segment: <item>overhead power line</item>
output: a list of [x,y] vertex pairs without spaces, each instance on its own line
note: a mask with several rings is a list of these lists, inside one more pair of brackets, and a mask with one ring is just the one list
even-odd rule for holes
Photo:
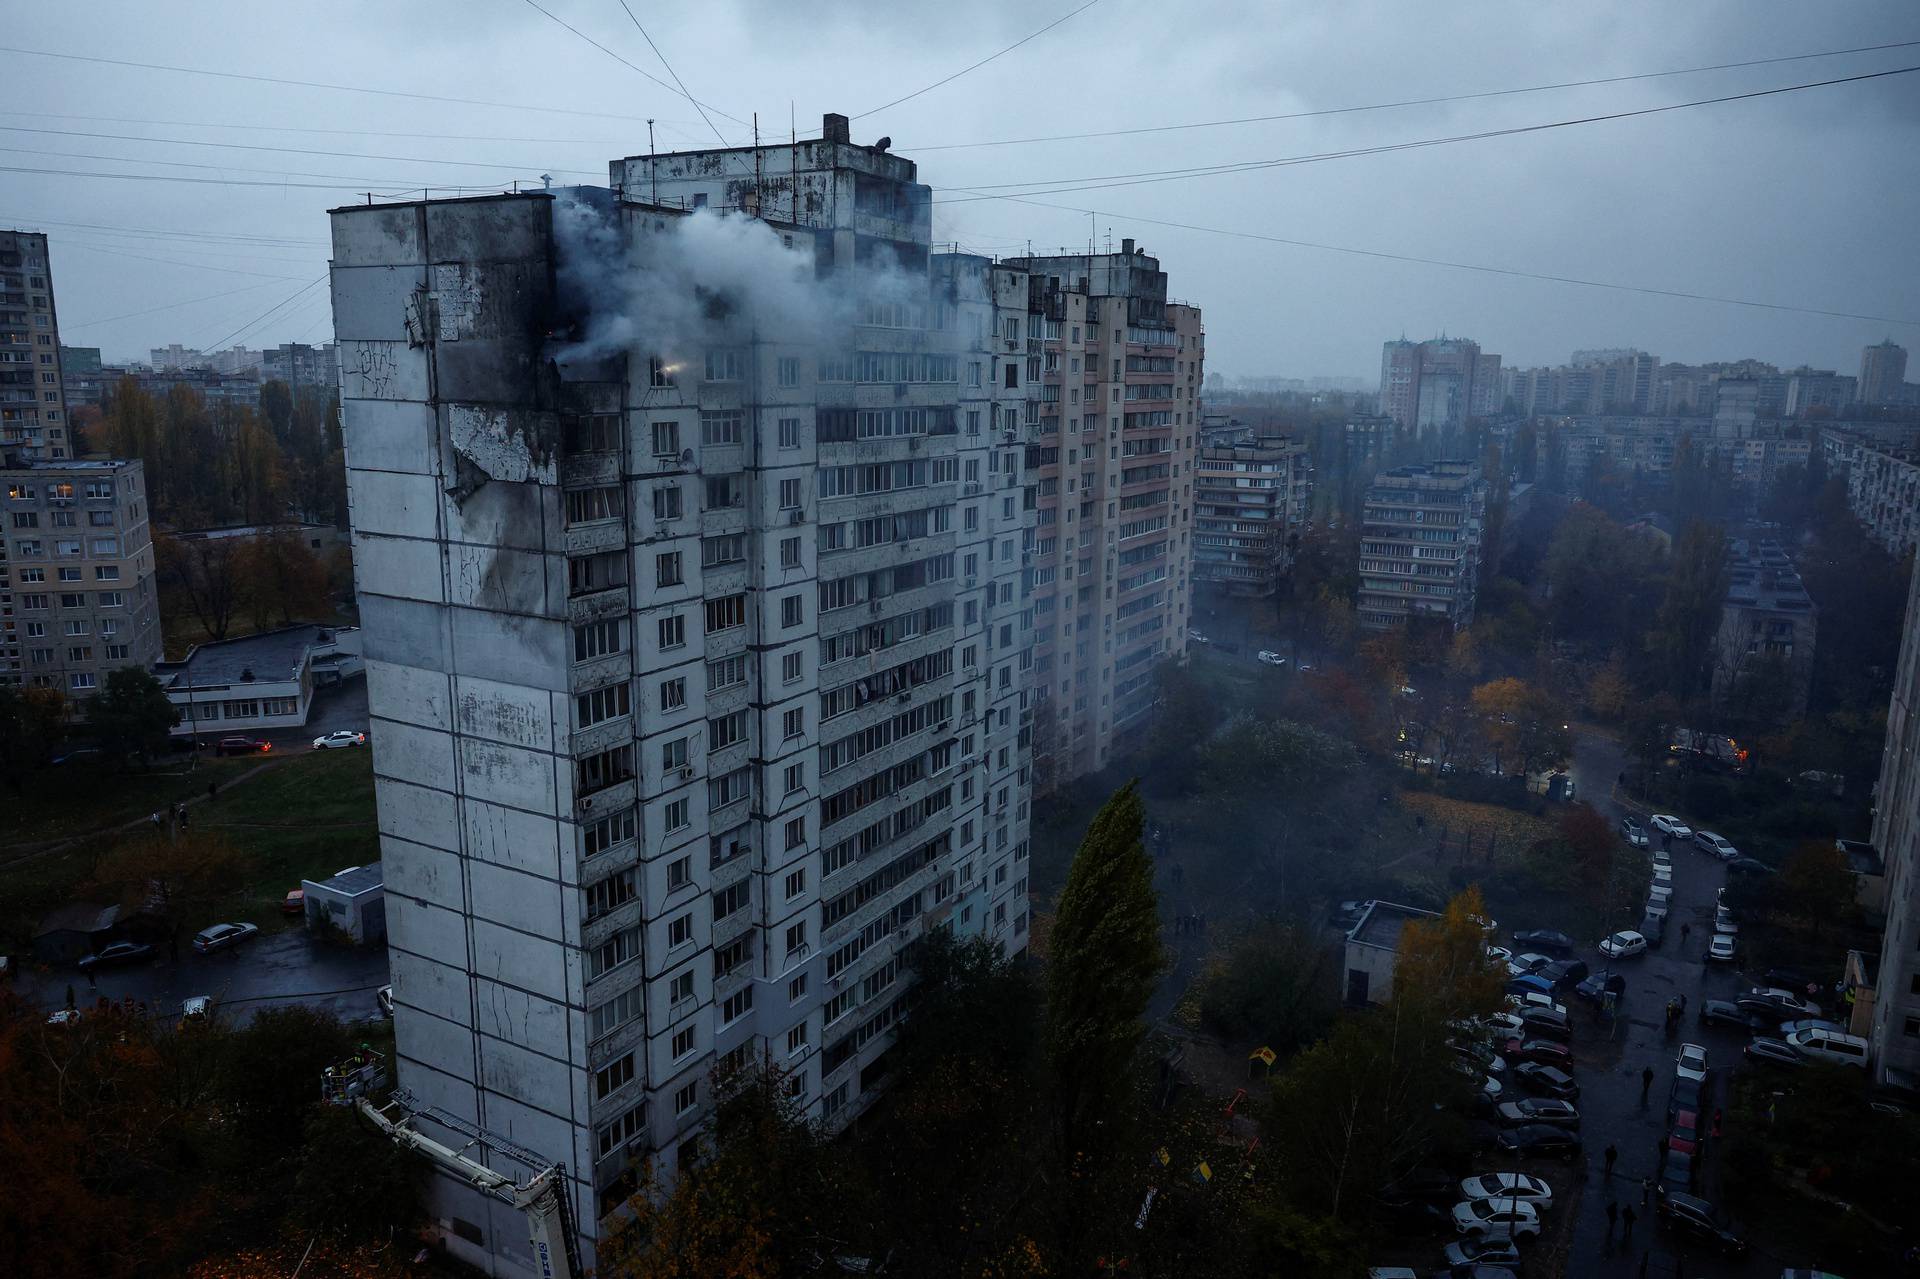
[[429,190],[455,194],[500,192],[508,189],[506,185],[475,187],[439,184],[423,187],[411,185],[395,189],[390,181],[380,180],[374,182],[376,189],[369,191],[365,179],[353,179],[350,183],[208,178],[173,174],[144,174],[0,165],[0,173],[11,173],[133,181],[168,182],[201,185],[363,192],[387,199],[402,199],[417,190]]
[[200,349],[217,351],[224,349],[236,338],[254,328],[293,303],[303,295],[329,279],[326,273],[300,288],[277,304],[219,340],[209,344],[200,344]]
[[[156,119],[144,117],[110,117],[65,113],[25,112],[0,109],[0,116],[6,117],[139,125],[149,127],[179,127],[283,133],[551,145],[584,145],[608,147],[628,146],[628,140],[479,135],[402,131],[384,131],[306,126],[255,124],[198,120],[192,121]],[[662,124],[681,122],[656,121]]]
[[1087,140],[1276,122],[1469,101],[1696,74],[1915,47],[1920,45],[1916,40],[1641,73],[1395,101],[1276,114],[1066,134],[929,145],[911,144],[900,149],[923,152]]
[[250,276],[274,280],[297,280],[303,278],[174,259],[162,258],[84,242],[69,236],[60,238],[59,242],[63,247],[76,248],[87,252],[166,265],[180,266],[202,271]]
[[880,106],[858,113],[849,119],[859,119],[886,110],[943,86],[995,60],[1035,39],[1097,4],[1101,0],[1087,0],[1082,5],[1021,39],[933,83]]
[[748,123],[715,107],[700,102],[682,88],[678,88],[644,70],[621,55],[566,21],[534,0],[524,0],[530,7],[619,63],[669,92],[685,98],[699,108],[704,118],[709,107],[716,114],[740,124]]
[[[0,132],[48,136],[130,141],[143,143],[338,158],[366,159],[383,161],[503,169],[521,172],[546,167],[555,172],[601,176],[605,170],[553,169],[539,161],[507,162],[487,162],[430,157],[385,154],[172,138],[88,131],[0,125]],[[161,163],[133,157],[82,157],[119,159],[141,163]]]
[[265,282],[223,292],[166,304],[139,311],[79,322],[61,321],[60,328],[68,332],[176,309],[200,303],[224,298],[268,287]]
[[1920,65],[1906,67],[1671,104],[1542,123],[1338,151],[1170,170],[1157,170],[1053,180],[1063,185],[1048,186],[1043,182],[1017,182],[944,189],[976,192],[962,200],[947,199],[948,204],[998,197],[977,193],[1014,188],[1045,187],[1023,192],[1028,195],[1056,194],[1176,181],[1194,177],[1213,176],[1520,135],[1576,126],[1641,117],[1914,73]]
[[509,110],[619,120],[644,123],[646,117],[605,112],[473,99],[343,84],[328,83],[145,62],[0,45],[0,52],[80,62],[306,88]]
[[98,224],[1,213],[0,221],[17,225],[56,226],[158,238],[275,247],[293,247],[305,245],[327,246],[328,240],[262,236],[236,233],[176,230],[128,226],[121,224]]
[[696,107],[702,119],[724,148],[729,144],[708,116],[705,108],[686,88],[683,82],[625,0],[619,0],[620,5],[673,79],[683,96]]

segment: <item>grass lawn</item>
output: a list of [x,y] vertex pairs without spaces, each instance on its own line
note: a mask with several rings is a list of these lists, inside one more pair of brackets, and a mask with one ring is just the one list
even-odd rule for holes
[[190,770],[188,756],[168,756],[146,771],[136,765],[124,772],[111,763],[82,760],[34,773],[23,795],[4,797],[5,822],[0,824],[0,846],[81,836],[135,820],[186,798],[204,795],[209,780],[223,784],[264,761],[266,756],[219,758],[202,754],[197,767]]
[[[239,850],[245,871],[228,896],[181,922],[192,929],[220,920],[249,919],[269,929],[283,926],[277,903],[304,877],[323,877],[345,867],[379,860],[370,753],[364,749],[293,754],[248,782],[221,793],[215,804],[198,803],[190,810],[193,827],[223,832]],[[73,899],[100,856],[124,838],[146,836],[144,827],[129,833],[84,840],[58,852],[0,865],[0,945],[20,949],[30,940],[36,922],[47,912]],[[92,828],[110,824],[114,810],[135,817],[167,799],[203,792],[209,776],[227,776],[253,766],[258,758],[202,763],[198,772],[175,779],[135,775],[133,783],[183,788],[147,791],[138,805],[122,794],[76,798],[85,792],[78,784],[62,791],[69,809],[84,808]],[[94,774],[97,787],[127,780],[109,773]],[[69,829],[53,829],[50,834],[74,833]]]

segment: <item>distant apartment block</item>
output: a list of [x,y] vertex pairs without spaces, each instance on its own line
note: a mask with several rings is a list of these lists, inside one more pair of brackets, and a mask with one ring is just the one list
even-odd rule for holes
[[1035,748],[1039,785],[1045,790],[1108,765],[1124,740],[1145,726],[1153,706],[1155,667],[1183,650],[1190,609],[1195,463],[1205,340],[1198,308],[1167,300],[1168,278],[1156,259],[1125,239],[1118,253],[1007,259],[1006,266],[1029,273],[1031,293],[1028,334],[1036,341],[1025,370],[1039,380],[1036,441],[1029,460],[1037,507],[1034,595]]
[[1736,542],[1731,550],[1729,585],[1714,643],[1712,693],[1717,706],[1751,706],[1759,696],[1778,697],[1782,690],[1762,690],[1754,687],[1762,681],[1783,680],[1784,694],[1775,710],[1781,721],[1803,713],[1810,688],[1817,631],[1817,611],[1789,555],[1777,542],[1763,541],[1755,543]]
[[1835,371],[1800,368],[1789,373],[1784,414],[1789,417],[1805,417],[1811,414],[1838,415],[1856,401],[1857,381],[1853,376],[1839,374]]
[[47,236],[41,233],[0,230],[0,460],[10,457],[49,462],[74,457],[61,372],[57,314]]
[[1291,544],[1307,521],[1312,499],[1313,468],[1304,443],[1278,435],[1253,438],[1238,445],[1211,446],[1201,449],[1195,481],[1193,581],[1239,596],[1266,597],[1273,595],[1291,563]]
[[1920,466],[1907,451],[1873,446],[1868,442],[1854,441],[1846,456],[1849,508],[1880,544],[1896,557],[1906,555],[1920,546]]
[[161,633],[142,463],[138,461],[0,461],[0,658],[0,684],[57,688],[76,700],[90,695],[120,666],[151,666],[161,655]]
[[1379,412],[1409,430],[1440,430],[1458,428],[1470,417],[1489,415],[1499,410],[1502,385],[1499,356],[1482,352],[1476,341],[1442,338],[1417,343],[1403,339],[1383,344]]
[[1362,626],[1370,630],[1390,629],[1415,616],[1438,618],[1460,627],[1472,622],[1476,600],[1487,486],[1477,462],[1452,460],[1401,467],[1376,476],[1366,495],[1361,536],[1360,575],[1357,609]]
[[1883,860],[1885,871],[1885,924],[1873,990],[1870,1069],[1876,1082],[1908,1089],[1920,1088],[1920,584],[1910,591],[1896,676],[1889,709],[1871,841]]
[[300,343],[284,343],[258,352],[258,376],[261,381],[279,380],[294,388],[314,387],[330,394],[337,390],[339,369],[335,345],[331,343],[316,346]]
[[1905,377],[1908,359],[1907,349],[1887,339],[1881,343],[1863,348],[1861,366],[1857,384],[1857,399],[1863,405],[1881,405],[1905,402]]

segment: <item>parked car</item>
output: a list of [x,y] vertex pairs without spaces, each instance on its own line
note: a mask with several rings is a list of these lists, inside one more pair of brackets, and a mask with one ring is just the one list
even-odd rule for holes
[[1539,1212],[1532,1204],[1521,1201],[1478,1199],[1459,1202],[1452,1211],[1455,1227],[1460,1234],[1473,1238],[1506,1239],[1534,1239],[1539,1236],[1542,1224]]
[[1743,855],[1727,863],[1728,873],[1753,874],[1761,874],[1770,875],[1776,873],[1775,868],[1754,858]]
[[1806,1066],[1809,1062],[1797,1053],[1785,1042],[1776,1038],[1763,1036],[1752,1039],[1742,1051],[1747,1060],[1756,1064],[1795,1068]]
[[1714,927],[1715,933],[1731,936],[1736,936],[1739,932],[1739,927],[1731,913],[1724,907],[1719,907],[1716,912]]
[[1570,1100],[1577,1099],[1580,1091],[1578,1084],[1570,1074],[1560,1068],[1532,1062],[1519,1064],[1513,1071],[1515,1081],[1524,1091]]
[[212,1020],[212,998],[204,995],[194,995],[183,1000],[179,1028],[183,1030],[189,1030],[205,1026]]
[[1670,1090],[1668,1112],[1669,1119],[1682,1111],[1690,1110],[1696,1113],[1701,1113],[1711,1093],[1711,1077],[1704,1077],[1699,1079],[1676,1077]]
[[1664,904],[1650,903],[1646,907],[1637,930],[1647,939],[1650,947],[1661,943],[1669,913]]
[[1539,970],[1538,975],[1552,983],[1556,991],[1563,991],[1574,987],[1589,974],[1589,966],[1584,960],[1568,959],[1554,962]]
[[1189,629],[1187,633],[1189,640],[1193,643],[1203,645],[1209,645],[1213,642],[1207,636],[1196,630]]
[[1476,1069],[1476,1073],[1503,1074],[1508,1064],[1491,1048],[1481,1042],[1456,1042],[1449,1045],[1451,1051],[1464,1061],[1471,1063]]
[[156,949],[148,944],[124,940],[109,943],[98,951],[80,958],[76,965],[84,971],[96,968],[143,961],[152,958]]
[[1862,1068],[1866,1066],[1869,1053],[1869,1042],[1863,1037],[1816,1028],[1806,1028],[1786,1034],[1785,1041],[1795,1052],[1816,1062],[1847,1065]]
[[1646,938],[1641,933],[1633,931],[1619,931],[1600,941],[1598,948],[1600,952],[1610,958],[1618,959],[1643,954],[1647,948]]
[[1663,814],[1654,814],[1650,820],[1650,825],[1655,831],[1676,839],[1689,839],[1692,835],[1691,828],[1675,816]]
[[1723,861],[1733,861],[1741,856],[1738,850],[1725,838],[1713,832],[1703,830],[1694,832],[1694,842],[1704,851],[1718,857]]
[[1511,1199],[1531,1203],[1544,1210],[1552,1207],[1553,1193],[1549,1184],[1541,1178],[1522,1173],[1508,1172],[1493,1172],[1468,1177],[1459,1182],[1459,1195],[1464,1200],[1489,1199]]
[[1739,1257],[1746,1256],[1748,1243],[1733,1232],[1718,1225],[1713,1207],[1710,1203],[1689,1193],[1673,1192],[1661,1197],[1656,1210],[1659,1224],[1677,1234],[1691,1239],[1728,1256]]
[[1687,1043],[1681,1045],[1676,1061],[1675,1070],[1677,1078],[1684,1080],[1705,1080],[1709,1068],[1706,1050],[1699,1045]]
[[220,739],[215,750],[222,756],[227,756],[269,752],[272,748],[271,743],[266,741],[243,736],[231,736]]
[[1485,952],[1493,965],[1503,965],[1512,958],[1513,953],[1510,949],[1496,945],[1488,945]]
[[1509,1062],[1533,1062],[1565,1068],[1570,1067],[1572,1060],[1570,1048],[1566,1043],[1544,1038],[1525,1040],[1508,1040],[1504,1046],[1503,1053]]
[[1457,1200],[1457,1176],[1437,1167],[1417,1167],[1380,1190],[1379,1197],[1385,1201],[1415,1199],[1438,1204],[1450,1205]]
[[1635,847],[1647,847],[1650,841],[1646,828],[1632,817],[1623,817],[1619,825],[1620,832],[1629,845]]
[[1743,1010],[1730,1001],[1715,999],[1702,1000],[1697,1016],[1700,1023],[1707,1025],[1725,1025],[1737,1027],[1759,1034],[1771,1033],[1776,1027],[1775,1019]]
[[333,749],[365,746],[367,738],[364,732],[348,729],[340,729],[313,739],[313,749]]
[[1496,1112],[1496,1120],[1505,1127],[1518,1127],[1524,1125],[1546,1125],[1570,1129],[1578,1127],[1580,1119],[1579,1112],[1570,1102],[1551,1098],[1524,1097],[1513,1101],[1501,1103]]
[[1505,1267],[1511,1272],[1519,1269],[1522,1263],[1518,1244],[1509,1239],[1462,1239],[1448,1243],[1442,1253],[1444,1262],[1456,1271],[1464,1266]]
[[1529,1009],[1540,1009],[1556,1013],[1565,1018],[1566,1010],[1564,1005],[1555,1001],[1551,992],[1539,990],[1539,978],[1522,979],[1531,983],[1516,992],[1513,988],[1517,983],[1509,981],[1507,1001],[1508,1005],[1524,1017]]
[[1670,862],[1664,864],[1656,864],[1652,867],[1650,884],[1662,886],[1672,889],[1672,871]]
[[1672,896],[1671,883],[1650,882],[1648,894],[1649,910],[1656,904],[1665,907],[1669,904]]
[[1476,1023],[1480,1029],[1492,1037],[1498,1039],[1510,1038],[1524,1033],[1527,1024],[1520,1015],[1506,1010],[1486,1015]]
[[1674,1114],[1668,1137],[1668,1148],[1689,1155],[1697,1154],[1702,1137],[1696,1111],[1681,1111]]
[[1518,995],[1522,997],[1532,994],[1538,994],[1551,1004],[1554,992],[1552,984],[1537,975],[1529,973],[1510,977],[1505,988],[1509,995]]
[[1575,989],[1576,995],[1589,1002],[1599,1004],[1603,1002],[1605,993],[1612,993],[1617,996],[1624,993],[1626,986],[1624,975],[1604,971],[1590,976],[1579,982]]
[[393,988],[391,983],[380,987],[376,993],[376,1001],[382,1016],[391,1019],[394,1015]]
[[1555,930],[1525,930],[1514,932],[1513,937],[1516,944],[1538,951],[1564,955],[1572,952],[1575,947],[1573,939],[1566,934]]
[[1710,940],[1706,956],[1707,960],[1715,962],[1731,962],[1735,959],[1736,939],[1731,935],[1717,932]]
[[1795,991],[1804,990],[1815,983],[1806,975],[1798,970],[1770,966],[1764,973],[1762,979],[1767,987],[1778,988]]
[[1529,952],[1516,955],[1507,961],[1510,974],[1516,976],[1537,973],[1554,962],[1550,957],[1544,954]]
[[305,910],[304,897],[304,889],[296,888],[288,891],[280,904],[281,913],[287,915],[303,915]]
[[1500,1132],[1496,1140],[1497,1148],[1512,1156],[1549,1157],[1570,1160],[1580,1156],[1582,1145],[1577,1134],[1563,1127],[1540,1124],[1527,1124]]
[[1676,1192],[1690,1192],[1693,1188],[1698,1169],[1695,1156],[1675,1150],[1670,1147],[1662,1158],[1659,1176],[1660,1183],[1667,1188],[1669,1194]]
[[237,946],[256,937],[259,931],[258,927],[250,922],[216,924],[198,932],[193,938],[193,948],[197,953],[204,954]]
[[1777,987],[1755,987],[1735,1001],[1743,1008],[1758,1012],[1777,1010],[1788,1016],[1819,1018],[1821,1010],[1818,1005],[1788,990]]
[[1572,1029],[1569,1019],[1563,1014],[1546,1008],[1530,1007],[1519,1014],[1520,1029],[1515,1033],[1524,1038],[1547,1039],[1566,1042],[1571,1039]]
[[1652,864],[1656,867],[1664,866],[1670,868],[1672,864],[1670,853],[1663,847],[1656,846],[1652,848],[1650,853]]
[[1277,667],[1285,665],[1288,659],[1275,651],[1262,649],[1257,654],[1257,660],[1263,664]]
[[1810,1029],[1817,1029],[1839,1034],[1850,1034],[1849,1027],[1833,1021],[1815,1018],[1804,1018],[1777,1022],[1777,1037],[1784,1040],[1798,1031]]

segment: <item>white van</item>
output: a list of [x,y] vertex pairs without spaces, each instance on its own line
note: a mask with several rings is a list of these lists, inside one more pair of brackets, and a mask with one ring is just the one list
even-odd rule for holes
[[1850,1065],[1865,1068],[1868,1059],[1869,1045],[1865,1038],[1815,1027],[1809,1027],[1792,1032],[1787,1039],[1788,1044],[1801,1055],[1819,1062]]
[[1650,886],[1649,893],[1649,901],[1659,903],[1663,905],[1669,902],[1673,891],[1670,883],[1666,884],[1655,883]]

